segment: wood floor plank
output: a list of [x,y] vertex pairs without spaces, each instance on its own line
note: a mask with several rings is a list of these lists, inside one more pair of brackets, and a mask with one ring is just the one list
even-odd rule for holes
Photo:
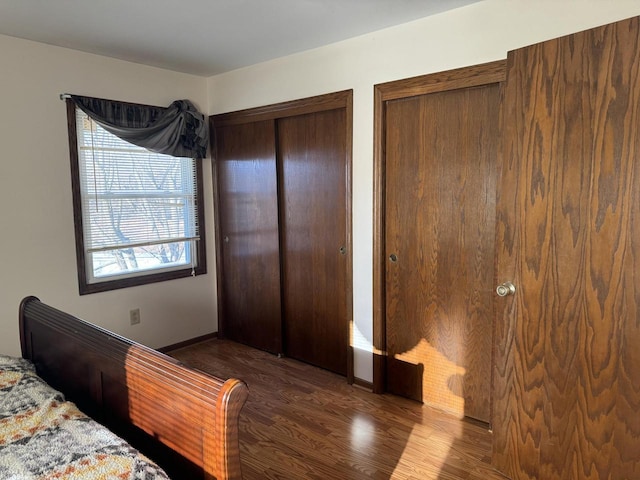
[[390,395],[376,395],[356,386],[348,385],[343,377],[288,358],[280,358],[259,350],[225,340],[212,340],[169,352],[172,356],[194,367],[218,376],[242,378],[248,385],[250,393],[240,418],[240,442],[243,477],[247,480],[313,480],[317,479],[364,480],[501,480],[505,478],[490,467],[491,435],[486,426],[478,422],[460,420],[450,415],[407,399]]

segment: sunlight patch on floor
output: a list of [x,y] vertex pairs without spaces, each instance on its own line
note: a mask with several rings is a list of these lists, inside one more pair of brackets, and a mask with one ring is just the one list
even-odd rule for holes
[[[429,446],[425,448],[425,439],[421,438],[421,431],[420,426],[416,426],[407,440],[406,445],[391,476],[391,480],[403,480],[408,478],[433,479],[438,479],[443,468],[446,465],[455,436],[447,435],[433,435],[428,438],[427,442]],[[415,461],[421,458],[425,461]]]
[[375,426],[372,422],[370,417],[368,416],[356,414],[351,423],[351,446],[354,450],[361,451],[366,451],[370,449],[376,437]]

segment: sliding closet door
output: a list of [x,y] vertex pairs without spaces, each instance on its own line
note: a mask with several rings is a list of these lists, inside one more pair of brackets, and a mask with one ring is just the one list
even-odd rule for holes
[[282,349],[278,213],[275,133],[274,120],[230,125],[215,128],[216,154],[215,163],[217,179],[218,197],[217,211],[218,217],[219,271],[220,318],[219,322],[221,336],[275,353],[281,353]]
[[216,137],[218,254],[218,294],[220,309],[220,331],[226,337],[256,347],[290,356],[352,378],[353,371],[349,353],[349,333],[352,289],[350,227],[350,191],[352,91],[343,91],[303,99],[212,116],[211,121]]
[[347,284],[348,253],[347,232],[347,167],[346,108],[289,117],[278,120],[278,156],[280,171],[281,244],[282,248],[283,302],[286,354],[290,356],[344,375],[347,371],[348,332],[347,293],[350,289]]
[[640,23],[636,18],[509,52],[505,96],[505,160],[498,204],[498,282],[510,281],[516,285],[516,294],[499,299],[494,428],[494,465],[513,479],[587,480],[640,478],[640,195]]

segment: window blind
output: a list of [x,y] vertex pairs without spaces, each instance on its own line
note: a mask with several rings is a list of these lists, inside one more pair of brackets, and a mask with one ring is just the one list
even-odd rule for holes
[[92,259],[90,275],[97,276],[192,264],[196,261],[195,251],[190,250],[199,237],[196,209],[196,164],[194,159],[176,157],[155,153],[133,145],[109,133],[93,121],[81,109],[76,109],[76,125],[80,170],[80,182],[83,217],[84,249]]

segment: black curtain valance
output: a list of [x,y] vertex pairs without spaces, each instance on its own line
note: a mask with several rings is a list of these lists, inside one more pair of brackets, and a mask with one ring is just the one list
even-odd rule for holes
[[135,104],[75,95],[69,95],[72,101],[93,120],[109,132],[128,142],[155,152],[179,157],[204,158],[206,154],[209,136],[209,131],[205,116],[199,112],[189,100],[176,100],[167,108]]

